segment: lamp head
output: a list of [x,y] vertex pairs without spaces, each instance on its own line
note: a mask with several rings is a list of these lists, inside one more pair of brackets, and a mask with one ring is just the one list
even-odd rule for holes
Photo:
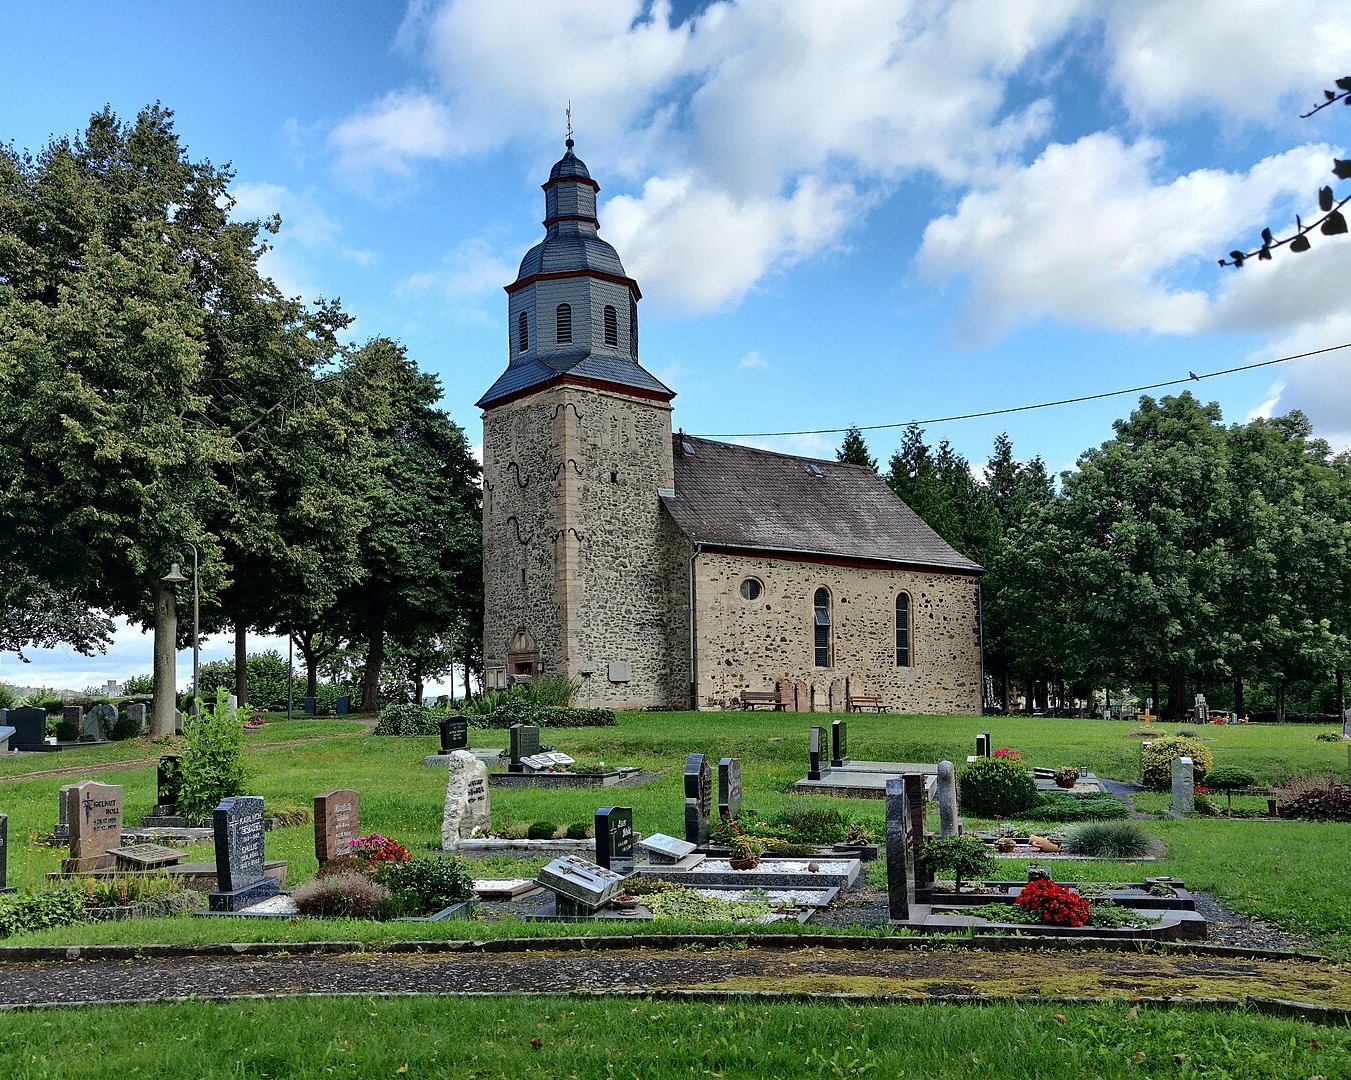
[[165,583],[173,584],[186,583],[189,579],[181,572],[179,561],[173,561],[169,570],[161,579]]

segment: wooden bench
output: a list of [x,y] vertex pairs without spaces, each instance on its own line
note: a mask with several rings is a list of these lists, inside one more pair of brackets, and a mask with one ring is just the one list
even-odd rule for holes
[[848,695],[847,700],[847,712],[860,712],[866,709],[871,709],[877,712],[889,712],[889,707],[883,704],[880,695]]
[[786,703],[779,692],[775,691],[764,692],[750,691],[742,691],[740,697],[743,710],[751,710],[763,706],[768,707],[775,711],[786,710]]

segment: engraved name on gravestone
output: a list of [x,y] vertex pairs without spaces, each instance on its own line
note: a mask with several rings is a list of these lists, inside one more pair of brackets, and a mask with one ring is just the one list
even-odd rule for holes
[[741,767],[739,758],[720,758],[718,769],[718,808],[720,818],[728,820],[738,820],[742,798]]
[[276,879],[265,876],[264,840],[265,836],[264,801],[261,796],[241,796],[223,800],[212,813],[218,889],[210,893],[208,898],[209,910],[216,912],[229,912],[241,910],[276,894],[280,888]]
[[537,755],[540,746],[539,727],[532,725],[517,724],[510,727],[509,761],[508,772],[519,773],[525,771],[521,763],[521,758]]
[[848,763],[847,730],[847,722],[843,720],[833,720],[831,728],[831,767],[842,767]]
[[112,864],[108,851],[121,845],[123,786],[102,784],[92,781],[86,781],[65,789],[66,813],[70,834],[70,858],[62,865],[66,873],[78,873],[103,868]]
[[711,825],[712,781],[710,768],[704,754],[692,753],[688,757],[684,772],[685,816],[685,839],[696,844],[704,843],[708,837]]
[[809,767],[807,779],[812,780],[820,780],[825,772],[829,771],[826,742],[825,729],[819,726],[814,726],[810,729],[809,748]]
[[597,810],[595,816],[595,835],[596,863],[605,868],[621,873],[630,873],[633,868],[635,844],[633,826],[633,813],[631,807],[602,807]]
[[313,801],[315,852],[318,863],[322,866],[331,860],[350,855],[350,842],[360,836],[359,821],[359,795],[355,790],[341,789],[318,794]]
[[467,748],[468,742],[468,721],[466,716],[448,716],[441,718],[438,722],[440,734],[440,747],[437,754],[446,755],[457,749]]
[[890,921],[904,921],[909,919],[915,903],[914,865],[910,834],[910,805],[902,778],[888,778],[885,787],[885,851],[887,867],[888,909]]

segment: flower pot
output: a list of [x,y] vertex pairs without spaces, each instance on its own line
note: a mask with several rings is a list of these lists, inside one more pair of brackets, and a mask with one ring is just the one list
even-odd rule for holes
[[1061,779],[1057,778],[1055,782],[1058,787],[1064,789],[1070,789],[1075,786],[1076,780],[1072,778],[1066,779]]
[[755,868],[760,864],[761,860],[760,856],[748,856],[750,857],[738,858],[734,857],[729,860],[731,868],[735,870],[750,870]]

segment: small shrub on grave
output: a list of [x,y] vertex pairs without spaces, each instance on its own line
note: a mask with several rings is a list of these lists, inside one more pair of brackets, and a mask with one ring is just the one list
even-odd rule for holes
[[166,874],[125,874],[108,877],[76,879],[70,886],[82,890],[87,907],[114,907],[162,898],[183,891],[183,885]]
[[1036,806],[1018,815],[1021,820],[1033,822],[1067,822],[1120,819],[1129,817],[1129,808],[1116,797],[1106,793],[1087,793],[1039,792]]
[[997,865],[989,848],[975,836],[962,836],[928,839],[921,846],[916,857],[916,864],[933,878],[951,872],[960,891],[963,879],[970,881],[991,877],[997,871]]
[[573,822],[567,826],[565,835],[568,839],[575,840],[581,840],[588,839],[592,834],[592,825],[586,822]]
[[381,710],[377,724],[373,731],[374,735],[385,736],[412,737],[433,736],[439,734],[438,722],[447,713],[443,710],[429,707],[419,704],[403,704],[388,706]]
[[553,839],[558,831],[559,827],[555,822],[537,821],[530,824],[527,830],[527,838],[533,840],[546,840]]
[[1142,780],[1145,787],[1154,790],[1168,790],[1171,784],[1171,764],[1174,759],[1188,756],[1193,760],[1194,780],[1199,783],[1214,765],[1214,756],[1206,745],[1197,739],[1173,736],[1156,740],[1144,750],[1142,757]]
[[1351,822],[1351,788],[1335,780],[1328,780],[1320,785],[1309,785],[1290,797],[1281,799],[1279,803],[1279,814],[1285,818],[1314,821],[1337,822]]
[[64,720],[59,720],[55,726],[55,733],[58,742],[74,742],[79,740],[81,735],[79,725],[73,722]]
[[1061,846],[1067,853],[1089,857],[1114,859],[1144,857],[1153,851],[1153,842],[1151,836],[1138,822],[1131,820],[1114,821],[1092,821],[1075,825],[1065,831]]
[[140,725],[125,712],[120,713],[109,734],[109,738],[114,741],[124,741],[128,739],[137,737],[141,734]]
[[1206,776],[1207,787],[1225,792],[1226,798],[1226,813],[1232,815],[1232,795],[1235,790],[1253,787],[1256,783],[1256,776],[1250,771],[1240,766],[1224,763],[1213,768]]
[[267,807],[267,814],[272,820],[275,827],[286,828],[311,824],[313,820],[313,813],[311,808],[292,803],[278,801]]
[[1342,736],[1340,732],[1321,732],[1315,736],[1315,741],[1319,742],[1334,743],[1342,741]]
[[386,906],[391,914],[421,916],[433,914],[449,906],[471,900],[474,894],[472,877],[461,859],[431,857],[414,859],[400,863],[387,863],[379,867],[374,876],[376,881],[391,891],[393,897]]
[[818,800],[812,803],[802,802],[790,802],[770,817],[766,824],[773,830],[772,834],[791,843],[824,845],[835,843],[843,839],[848,830],[848,818],[839,808],[818,805]]
[[1058,884],[1046,877],[1028,883],[1019,894],[1016,900],[1018,907],[1036,916],[1039,921],[1046,924],[1080,927],[1088,922],[1090,915],[1089,903],[1068,887]]
[[372,918],[381,906],[389,901],[392,895],[389,889],[362,873],[345,873],[313,878],[292,891],[291,896],[301,914],[312,916],[359,918]]
[[179,813],[195,821],[207,820],[220,801],[243,793],[247,777],[243,754],[243,721],[241,712],[229,706],[229,693],[222,689],[218,691],[215,705],[201,710],[197,717],[188,720],[185,726],[178,805]]
[[960,772],[958,791],[961,810],[971,816],[990,818],[1016,815],[1037,805],[1038,793],[1031,771],[1023,764],[1008,757],[980,758],[966,764]]
[[86,921],[86,906],[84,892],[68,885],[34,892],[23,892],[0,896],[0,939],[14,934],[68,925]]

